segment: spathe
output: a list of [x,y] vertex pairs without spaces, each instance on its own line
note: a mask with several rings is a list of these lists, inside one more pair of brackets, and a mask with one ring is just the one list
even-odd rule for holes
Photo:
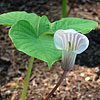
[[81,53],[87,49],[89,44],[89,42],[88,38],[84,35],[80,33],[79,33],[76,31],[72,29],[67,29],[69,30],[59,30],[55,32],[54,37],[54,41],[56,48],[62,50],[62,57],[63,69],[66,70],[72,70],[73,67],[75,62],[76,56],[76,55]]

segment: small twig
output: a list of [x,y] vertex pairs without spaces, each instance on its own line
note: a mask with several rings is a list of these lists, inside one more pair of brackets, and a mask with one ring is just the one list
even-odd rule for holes
[[11,99],[12,100],[14,100],[16,96],[17,92],[18,91],[14,91],[13,95]]
[[67,15],[68,17],[70,13],[72,9],[72,8],[74,5],[76,1],[77,0],[72,0],[72,2],[69,9],[67,13]]
[[53,89],[44,100],[48,100],[51,96],[56,90],[60,85],[64,78],[65,78],[68,71],[66,69],[63,73],[62,77],[60,79],[56,85]]

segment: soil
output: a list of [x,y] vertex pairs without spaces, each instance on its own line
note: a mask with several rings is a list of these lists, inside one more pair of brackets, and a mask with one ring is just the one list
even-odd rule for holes
[[[90,44],[87,50],[81,54],[77,56],[76,63],[72,72],[68,73],[67,78],[63,81],[61,85],[57,90],[52,96],[49,100],[100,100],[100,73],[99,69],[100,65],[100,29],[98,26],[98,29],[94,30],[87,34],[85,35],[89,38]],[[11,40],[10,40],[8,32],[9,32],[9,28],[8,27],[0,26],[0,100],[20,100],[22,89],[27,68],[29,56],[25,55],[23,52],[19,52],[14,46]],[[26,100],[43,100],[52,89],[60,78],[63,71],[61,68],[61,61],[59,61],[53,64],[53,67],[50,71],[46,63],[37,59],[35,59],[32,71],[27,94]],[[0,13],[8,12],[11,11],[15,11],[19,10],[22,11],[24,10],[28,12],[33,12],[41,16],[42,15],[47,15],[51,22],[52,21],[57,20],[61,18],[61,0],[52,0],[48,1],[46,0],[16,0],[0,0]],[[74,5],[70,14],[69,17],[78,17],[87,19],[91,19],[100,23],[99,18],[100,20],[100,0],[81,0],[79,3],[79,0],[76,0],[76,4]],[[72,0],[68,3],[69,7]]]

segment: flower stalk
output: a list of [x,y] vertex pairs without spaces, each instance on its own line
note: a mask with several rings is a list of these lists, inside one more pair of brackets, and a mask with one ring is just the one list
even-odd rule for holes
[[60,85],[64,78],[66,78],[67,72],[69,71],[65,70],[62,75],[62,76],[56,85],[48,95],[44,100],[48,100],[51,96],[57,89]]

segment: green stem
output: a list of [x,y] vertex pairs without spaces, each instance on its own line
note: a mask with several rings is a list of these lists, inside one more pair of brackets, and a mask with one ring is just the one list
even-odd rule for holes
[[32,68],[34,58],[32,56],[29,61],[29,63],[26,75],[25,81],[22,93],[21,100],[25,100],[25,97],[27,92],[29,80]]
[[80,82],[78,82],[78,91],[80,94]]
[[62,16],[64,19],[67,15],[67,4],[68,0],[63,0],[62,3]]

